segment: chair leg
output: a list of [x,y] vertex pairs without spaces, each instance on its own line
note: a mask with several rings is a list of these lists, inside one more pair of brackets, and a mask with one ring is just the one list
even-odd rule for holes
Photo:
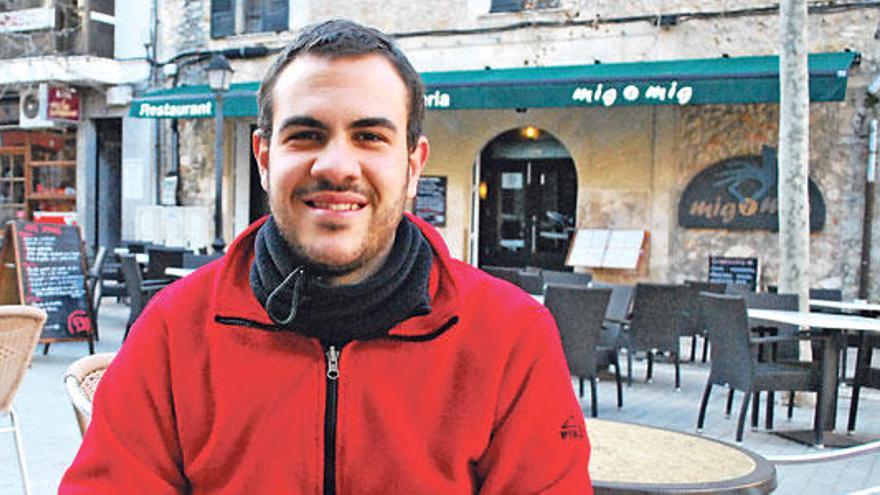
[[617,404],[618,408],[623,408],[623,403],[622,382],[621,375],[620,366],[619,362],[614,363],[615,369],[615,376],[617,391]]
[[708,357],[708,351],[709,345],[708,336],[704,336],[703,343],[702,358],[702,362],[706,364]]
[[789,397],[787,409],[787,420],[791,420],[793,416],[793,410],[795,399],[795,391],[791,390],[793,391],[789,391]]
[[633,352],[631,348],[627,348],[627,383],[628,387],[632,386],[633,381],[632,376],[633,358],[632,356]]
[[823,392],[820,385],[816,400],[817,406],[815,409],[814,418],[814,445],[820,447],[824,447],[824,433],[822,421],[820,421],[821,416],[820,407],[817,405],[822,403],[823,398],[822,396]]
[[697,337],[695,333],[692,337],[690,361],[695,363],[696,357]]
[[681,389],[680,384],[680,358],[678,352],[674,352],[673,355],[674,359],[675,371],[675,387],[678,392]]
[[651,382],[652,381],[653,371],[653,358],[654,356],[653,351],[648,351],[647,354],[647,382]]
[[745,418],[748,408],[752,394],[752,391],[746,391],[744,395],[739,416],[737,425],[736,440],[738,442],[742,442],[745,422]]
[[27,468],[25,455],[20,428],[16,416],[14,408],[10,407],[9,414],[13,432],[19,466],[24,492],[27,495],[31,495],[31,490]]
[[728,394],[726,405],[726,409],[725,412],[727,417],[730,417],[732,412],[732,408],[734,396],[734,389],[730,388]]
[[704,390],[702,398],[698,415],[697,428],[698,432],[702,430],[704,423],[705,414],[711,391],[712,383],[707,380],[706,386]]
[[597,394],[596,379],[594,376],[589,379],[590,383],[591,399],[591,413],[594,418],[598,416]]
[[852,393],[848,421],[847,431],[852,432],[855,430],[860,390],[861,386],[857,381],[855,381],[852,388]]
[[583,399],[584,393],[584,381],[583,377],[578,377],[579,383],[579,397]]
[[767,391],[767,399],[765,415],[765,429],[769,430],[773,430],[773,417],[775,404],[774,395],[774,391]]
[[751,425],[753,429],[757,429],[759,420],[760,396],[760,392],[753,392],[754,400],[752,406]]

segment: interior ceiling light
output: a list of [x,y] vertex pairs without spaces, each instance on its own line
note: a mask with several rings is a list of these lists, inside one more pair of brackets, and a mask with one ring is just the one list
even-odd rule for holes
[[530,125],[523,128],[521,132],[522,136],[528,139],[535,140],[537,139],[540,133],[539,128]]

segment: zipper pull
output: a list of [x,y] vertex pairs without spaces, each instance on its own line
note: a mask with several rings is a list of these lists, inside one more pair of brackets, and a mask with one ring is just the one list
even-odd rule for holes
[[330,346],[326,352],[327,364],[327,378],[331,380],[336,380],[339,375],[338,363],[339,357],[339,352],[335,346]]

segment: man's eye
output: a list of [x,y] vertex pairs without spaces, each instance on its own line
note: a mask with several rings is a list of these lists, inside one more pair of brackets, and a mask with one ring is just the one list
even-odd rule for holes
[[290,134],[286,137],[285,141],[303,142],[310,141],[319,141],[323,139],[323,133],[316,131],[298,131]]
[[356,139],[360,141],[371,142],[383,142],[387,140],[381,135],[376,133],[370,132],[360,132],[356,134]]

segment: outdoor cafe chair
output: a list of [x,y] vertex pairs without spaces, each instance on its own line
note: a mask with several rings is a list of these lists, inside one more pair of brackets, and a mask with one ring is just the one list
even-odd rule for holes
[[646,352],[648,361],[647,372],[647,380],[652,381],[654,354],[665,352],[670,354],[675,366],[675,388],[680,390],[679,322],[683,317],[688,288],[683,285],[637,283],[634,290],[632,316],[623,326],[623,345],[627,350],[627,368],[628,383],[632,384],[632,355],[637,352]]
[[146,306],[152,296],[161,289],[168,285],[167,283],[148,283],[144,281],[140,267],[134,255],[130,254],[119,254],[120,265],[129,299],[130,312],[123,338],[123,342],[126,339],[131,327]]
[[534,270],[521,270],[517,272],[516,285],[531,295],[540,295],[544,294],[544,280],[542,271]]
[[86,356],[76,360],[68,367],[64,377],[65,386],[71,401],[74,413],[81,435],[84,435],[90,421],[92,413],[92,402],[99,382],[115,356],[115,353],[99,353]]
[[0,433],[13,433],[22,483],[26,494],[31,494],[22,436],[16,412],[12,404],[15,395],[29,366],[47,316],[43,310],[33,306],[15,305],[0,305],[0,416],[9,416],[10,426],[0,428]]
[[703,343],[702,352],[702,362],[706,363],[708,355],[708,341],[706,338],[705,326],[701,319],[699,300],[698,296],[700,292],[724,293],[726,288],[725,284],[690,280],[686,280],[685,284],[689,289],[687,292],[687,298],[683,316],[679,326],[679,332],[682,337],[691,337],[691,351],[690,362],[696,361],[696,353],[698,337],[702,339]]
[[861,388],[866,387],[880,389],[880,368],[872,367],[871,364],[874,350],[880,347],[880,336],[865,334],[860,336],[861,343],[857,356],[855,376],[853,380],[850,407],[847,430],[851,432],[855,431]]
[[556,284],[579,285],[588,286],[592,280],[592,274],[580,272],[570,272],[554,270],[542,270],[541,272],[544,284]]
[[497,278],[510,282],[514,284],[518,284],[518,278],[519,268],[489,265],[485,265],[480,268],[487,273]]
[[195,269],[205,265],[223,256],[223,253],[203,254],[197,254],[186,252],[183,257],[183,261],[182,268]]
[[[784,391],[799,390],[816,392],[822,394],[820,370],[815,363],[789,362],[763,362],[758,359],[758,345],[785,341],[797,337],[779,336],[752,338],[749,327],[745,299],[741,296],[705,293],[700,294],[702,312],[712,346],[711,367],[700,405],[696,430],[702,430],[709,398],[713,385],[729,386],[731,390],[738,390],[744,392],[736,432],[736,442],[742,442],[745,418],[752,395],[762,391],[768,391],[766,418],[768,428],[772,428],[773,391],[780,390]],[[823,439],[822,425],[819,419],[819,407],[814,418],[814,432],[816,444],[821,444]]]
[[559,330],[564,352],[571,374],[579,379],[579,396],[584,397],[584,381],[589,379],[591,394],[591,413],[594,418],[598,413],[596,378],[599,366],[613,365],[615,369],[618,407],[622,407],[622,389],[620,371],[616,347],[603,347],[599,345],[604,317],[611,293],[611,289],[598,289],[575,285],[547,284],[544,303],[548,308],[556,321]]
[[169,283],[172,279],[166,275],[165,269],[169,267],[183,267],[183,263],[186,251],[186,249],[181,247],[155,246],[156,245],[147,247],[148,260],[145,274],[145,278],[156,283],[162,282]]

